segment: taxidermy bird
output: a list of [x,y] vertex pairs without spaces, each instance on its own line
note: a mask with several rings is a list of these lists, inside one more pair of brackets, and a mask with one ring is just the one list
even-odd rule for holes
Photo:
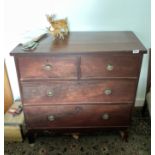
[[49,32],[53,35],[54,39],[64,39],[65,35],[68,35],[69,32],[68,27],[67,18],[58,20],[53,19],[56,17],[53,15],[46,15],[46,17],[51,26],[48,28]]

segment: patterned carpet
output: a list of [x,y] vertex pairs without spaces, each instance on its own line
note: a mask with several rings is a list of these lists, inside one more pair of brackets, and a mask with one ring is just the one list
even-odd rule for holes
[[150,119],[148,113],[143,117],[141,115],[141,109],[136,109],[133,115],[131,128],[130,126],[129,131],[129,135],[128,142],[123,142],[120,137],[117,131],[109,131],[97,132],[90,135],[90,134],[81,135],[79,139],[77,140],[68,135],[58,135],[50,136],[47,134],[42,135],[37,137],[35,144],[33,147],[29,145],[27,139],[23,140],[25,141],[21,143],[13,142],[5,142],[4,154],[7,155],[150,155],[151,153],[151,126]]

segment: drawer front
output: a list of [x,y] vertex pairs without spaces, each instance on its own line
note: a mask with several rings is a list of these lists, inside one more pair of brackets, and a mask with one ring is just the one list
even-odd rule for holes
[[138,54],[133,54],[128,56],[122,55],[120,55],[106,54],[102,56],[96,55],[97,56],[92,55],[84,56],[81,57],[81,77],[82,79],[89,78],[96,78],[115,77],[138,77],[141,64],[141,60],[142,56]]
[[44,79],[48,78],[61,79],[77,79],[77,61],[76,57],[69,56],[59,57],[61,56],[53,57],[55,56],[51,57],[38,57],[40,56],[32,57],[24,56],[22,57],[18,57],[18,63],[20,78],[21,80],[34,79]]
[[44,83],[45,82],[39,83],[34,82],[32,83],[23,83],[22,87],[23,101],[24,104],[62,104],[83,103],[105,103],[103,102],[112,103],[120,103],[133,102],[135,97],[137,80],[103,80],[105,81],[96,80],[94,81],[78,81],[80,82],[72,81],[62,81],[56,82],[56,81]]
[[47,106],[26,106],[24,107],[26,122],[28,128],[62,128],[77,127],[81,128],[88,127],[97,127],[118,126],[128,126],[129,124],[129,118],[131,110],[131,106],[129,105],[124,105],[120,104],[122,105],[67,105]]

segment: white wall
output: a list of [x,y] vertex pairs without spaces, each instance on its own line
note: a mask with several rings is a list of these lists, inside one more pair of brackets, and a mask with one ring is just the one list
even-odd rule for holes
[[[11,1],[9,0],[5,0],[5,22],[4,20],[5,28],[5,48],[5,56],[12,88],[15,99],[19,97],[19,93],[16,74],[14,65],[13,58],[9,56],[9,53],[18,43],[22,34],[28,30],[34,29],[38,27],[44,27],[48,26],[48,22],[46,21],[45,14],[56,14],[58,18],[68,17],[70,29],[70,31],[95,31],[118,30],[130,30],[134,32],[142,42],[146,48],[150,48],[151,44],[150,37],[151,33],[150,26],[150,0],[116,0],[118,1],[110,0],[38,0],[15,0]],[[137,105],[142,105],[144,100],[146,83],[147,63],[147,54],[144,58],[140,80],[138,88],[137,97]]]

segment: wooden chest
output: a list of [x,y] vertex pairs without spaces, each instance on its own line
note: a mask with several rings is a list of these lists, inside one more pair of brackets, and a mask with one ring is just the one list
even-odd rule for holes
[[146,49],[132,32],[71,32],[69,36],[63,40],[52,40],[51,36],[48,36],[42,40],[41,40],[37,49],[33,51],[23,51],[20,45],[15,48],[10,54],[14,56],[18,75],[21,97],[24,107],[24,111],[27,127],[29,131],[39,129],[74,129],[95,128],[128,127],[130,123],[132,109],[134,104],[141,66],[143,54],[146,53]]

